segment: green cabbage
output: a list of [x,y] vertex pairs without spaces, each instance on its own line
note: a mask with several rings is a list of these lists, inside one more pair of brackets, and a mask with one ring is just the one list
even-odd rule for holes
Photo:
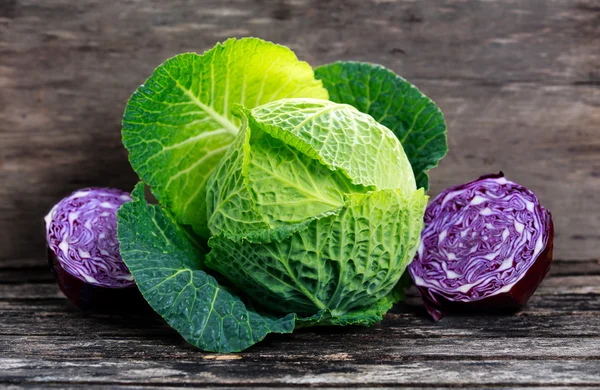
[[288,333],[299,327],[330,325],[374,325],[401,297],[397,285],[418,246],[426,203],[427,171],[445,154],[446,130],[443,117],[433,102],[405,81],[381,66],[356,63],[338,63],[319,68],[316,75],[287,48],[254,38],[228,41],[203,54],[180,54],[161,65],[130,99],[123,119],[123,143],[128,150],[132,166],[160,203],[150,205],[144,198],[144,183],[138,184],[132,194],[133,201],[122,205],[117,214],[120,252],[143,296],[155,310],[190,343],[206,351],[229,352],[243,350],[271,333]]
[[252,109],[242,109],[243,121],[240,133],[209,180],[207,198],[210,229],[213,235],[208,244],[212,249],[207,259],[207,266],[223,274],[235,285],[270,309],[281,313],[292,312],[310,315],[326,309],[334,315],[344,314],[354,309],[368,307],[387,295],[398,280],[416,251],[427,198],[422,189],[417,190],[411,167],[400,143],[391,131],[351,106],[313,99],[284,99]]

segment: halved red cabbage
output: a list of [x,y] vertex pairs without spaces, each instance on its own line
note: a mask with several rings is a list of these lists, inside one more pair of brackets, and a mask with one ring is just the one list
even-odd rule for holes
[[426,209],[422,241],[415,258],[409,268],[409,272],[422,297],[427,310],[436,322],[448,312],[457,311],[495,311],[518,310],[524,305],[539,285],[549,270],[552,258],[553,240],[553,224],[550,212],[542,207],[534,193],[526,188],[508,180],[501,173],[483,176],[477,180],[447,189],[435,198]]
[[117,189],[105,188],[87,188],[76,191],[56,204],[45,218],[49,262],[62,292],[77,306],[85,309],[115,306],[119,306],[139,294],[132,276],[120,256],[117,236],[116,213],[121,204],[131,200],[130,194]]

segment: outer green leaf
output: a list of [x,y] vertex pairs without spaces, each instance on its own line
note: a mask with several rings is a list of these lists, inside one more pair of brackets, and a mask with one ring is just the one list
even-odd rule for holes
[[428,177],[426,172],[437,165],[447,152],[446,125],[443,115],[436,104],[406,80],[380,65],[356,62],[338,62],[318,67],[315,71],[316,77],[322,80],[325,87],[329,92],[330,98],[334,102],[350,104],[392,130],[401,142],[413,168],[418,187],[428,188]]
[[[383,299],[389,294],[415,253],[423,223],[422,218],[427,199],[422,190],[415,191],[407,198],[398,190],[382,190],[364,194],[350,194],[346,205],[335,214],[323,216],[295,226],[252,232],[243,236],[234,236],[223,233],[208,240],[212,250],[207,257],[207,266],[220,272],[249,295],[271,310],[282,312],[292,311],[306,315],[317,314],[321,309],[340,319],[324,322],[330,324],[371,323],[381,316],[389,305]],[[352,310],[367,308],[361,313],[351,315]]]
[[136,281],[139,289],[152,308],[166,320],[168,324],[180,333],[186,341],[205,351],[224,352],[235,352],[240,351],[261,340],[270,332],[289,333],[294,329],[294,315],[290,314],[279,319],[262,316],[253,311],[248,310],[240,299],[222,288],[213,277],[201,270],[204,253],[187,233],[174,222],[160,206],[147,204],[144,198],[144,189],[142,184],[138,184],[132,194],[134,200],[123,205],[117,213],[118,223],[118,235],[121,255]]
[[242,108],[244,122],[235,144],[221,161],[214,175],[209,179],[207,200],[210,217],[209,226],[214,235],[224,231],[236,235],[259,229],[274,228],[303,221],[311,217],[337,210],[346,202],[345,194],[365,192],[376,189],[398,189],[405,194],[413,193],[416,187],[412,170],[399,142],[389,130],[353,107],[316,99],[284,99],[249,110]]
[[311,97],[327,99],[328,95],[321,82],[314,79],[313,71],[307,63],[299,61],[291,49],[255,38],[247,38],[239,40],[230,39],[201,55],[194,53],[180,54],[168,60],[156,69],[150,78],[138,88],[128,102],[123,121],[123,143],[130,153],[131,165],[143,181],[150,185],[155,196],[172,214],[179,223],[191,225],[198,234],[208,237],[206,207],[206,181],[238,132],[239,119],[231,114],[233,104],[240,103],[250,108],[278,99],[290,97]]

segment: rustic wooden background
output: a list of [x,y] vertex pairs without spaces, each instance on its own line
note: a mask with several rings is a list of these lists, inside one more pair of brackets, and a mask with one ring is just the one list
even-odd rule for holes
[[[484,383],[492,385],[600,385],[600,66],[600,0],[399,1],[391,0],[204,0],[125,0],[121,1],[85,0],[0,0],[0,384],[75,386],[207,385],[373,385],[451,386]],[[448,121],[450,153],[431,174],[432,196],[445,188],[501,169],[511,179],[531,188],[553,213],[556,229],[554,272],[520,316],[489,318],[451,318],[437,325],[427,321],[415,296],[398,307],[379,328],[305,331],[293,336],[272,337],[246,354],[219,356],[203,354],[188,347],[159,320],[143,317],[84,315],[71,308],[57,291],[44,265],[43,216],[56,201],[75,189],[87,186],[112,186],[130,190],[136,181],[120,142],[120,119],[129,94],[166,58],[183,51],[203,51],[231,36],[257,36],[290,46],[300,58],[314,65],[345,59],[379,62],[413,82],[440,105]]]

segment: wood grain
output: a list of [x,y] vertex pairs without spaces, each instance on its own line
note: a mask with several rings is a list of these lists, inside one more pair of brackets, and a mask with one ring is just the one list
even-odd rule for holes
[[349,386],[357,383],[363,386],[396,386],[401,385],[425,387],[434,386],[472,386],[482,385],[504,387],[508,385],[537,386],[575,385],[579,386],[594,385],[600,382],[600,374],[597,361],[574,360],[530,361],[508,360],[488,360],[467,362],[459,361],[415,361],[378,364],[365,364],[350,362],[312,360],[301,364],[271,363],[249,364],[231,355],[230,360],[210,358],[203,360],[162,362],[108,359],[93,361],[76,360],[67,365],[61,362],[42,359],[12,359],[0,358],[0,366],[11,368],[5,377],[8,382],[27,383],[81,384],[100,383],[107,385],[136,384],[142,377],[147,385],[162,386],[174,384],[210,386],[237,385],[263,387],[294,386]]
[[182,51],[202,51],[230,36],[255,35],[291,46],[301,58],[315,65],[347,58],[382,63],[414,82],[441,105],[449,125],[450,154],[432,174],[432,195],[451,185],[470,180],[482,174],[503,170],[510,178],[532,188],[554,214],[556,229],[556,257],[564,259],[597,259],[600,252],[600,50],[600,8],[598,1],[443,1],[433,6],[424,2],[392,1],[230,1],[211,0],[192,7],[184,0],[163,3],[158,1],[125,1],[116,5],[98,0],[73,2],[59,1],[5,0],[0,10],[0,244],[0,261],[42,256],[44,248],[42,217],[56,201],[77,188],[88,186],[113,186],[130,190],[136,181],[120,142],[120,119],[129,94],[165,59]]
[[11,275],[9,280],[0,279],[0,384],[71,386],[83,387],[103,384],[108,387],[125,386],[235,386],[280,387],[305,385],[316,386],[384,386],[407,385],[421,387],[487,385],[491,387],[521,386],[600,385],[600,292],[598,288],[600,265],[598,261],[566,262],[557,261],[548,277],[525,309],[516,315],[496,316],[451,316],[436,324],[428,318],[418,297],[411,291],[407,300],[393,309],[380,324],[372,328],[322,328],[301,330],[290,335],[273,335],[243,353],[220,355],[204,353],[187,344],[157,316],[149,312],[112,314],[108,313],[84,313],[72,307],[60,293],[48,273],[31,266],[15,267],[0,266],[0,275]]

